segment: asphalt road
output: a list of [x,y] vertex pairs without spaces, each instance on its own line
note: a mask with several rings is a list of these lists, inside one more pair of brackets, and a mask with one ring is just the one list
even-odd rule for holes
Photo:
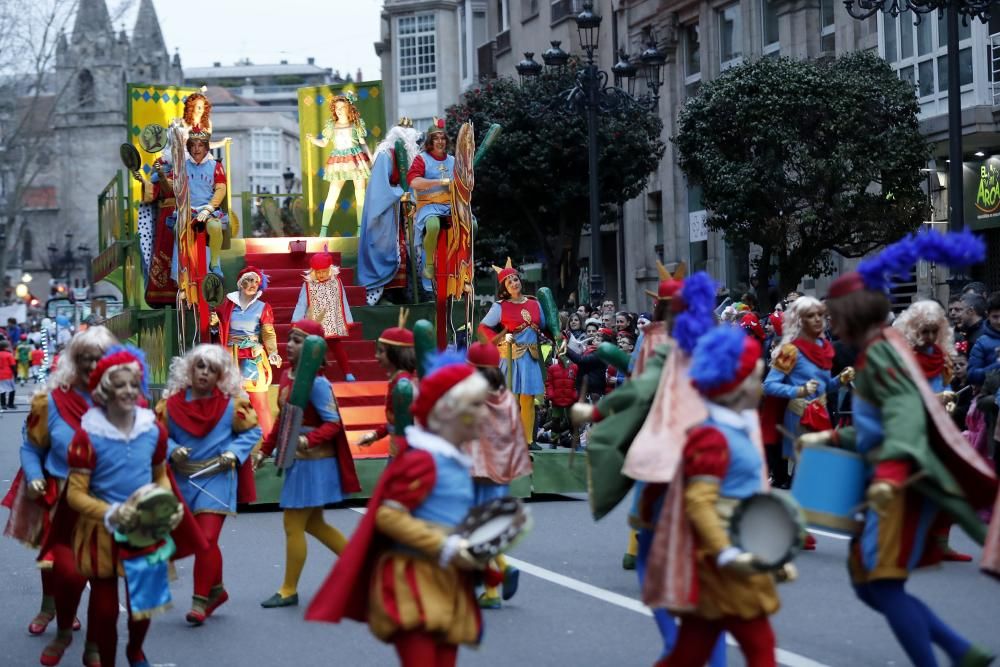
[[[633,572],[622,571],[620,563],[627,536],[623,508],[596,524],[590,518],[586,502],[579,498],[547,497],[532,502],[535,530],[511,554],[525,564],[519,593],[500,610],[484,612],[485,634],[479,650],[461,650],[460,665],[533,667],[650,665],[660,650],[658,633],[637,598],[638,589]],[[173,590],[175,609],[154,619],[146,644],[146,654],[155,666],[322,665],[382,666],[396,663],[393,650],[372,637],[365,626],[350,622],[339,625],[307,623],[302,619],[305,605],[328,571],[334,557],[315,541],[309,542],[309,557],[300,585],[301,607],[265,611],[258,604],[280,585],[283,565],[283,533],[279,511],[254,511],[227,521],[221,541],[225,562],[225,582],[232,598],[202,628],[189,628],[183,619],[190,602],[192,560],[180,562]],[[848,586],[845,565],[846,541],[820,535],[818,551],[799,556],[800,581],[781,587],[783,609],[772,619],[780,646],[779,663],[796,667],[815,665],[904,665],[908,662],[883,620],[856,600]],[[978,643],[1000,653],[1000,585],[979,574],[972,564],[948,564],[913,576],[908,588],[927,602],[947,622]],[[0,540],[0,595],[5,613],[0,616],[0,666],[34,665],[54,626],[42,637],[29,637],[25,627],[37,609],[41,588],[32,553],[9,538]],[[0,415],[0,493],[5,492],[17,468],[17,452],[24,409]],[[326,510],[327,520],[348,535],[361,519],[358,507]],[[63,660],[63,665],[79,664],[83,640],[80,635]],[[979,554],[969,540],[956,533],[953,542],[957,548]],[[731,665],[744,664],[737,648],[729,648]],[[119,634],[123,643],[125,632],[122,617]],[[85,624],[85,599],[80,612]],[[119,664],[127,664],[120,649]]]

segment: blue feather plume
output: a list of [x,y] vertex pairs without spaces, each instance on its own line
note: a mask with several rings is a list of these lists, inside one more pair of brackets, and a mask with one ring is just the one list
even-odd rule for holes
[[105,357],[120,352],[126,352],[132,355],[140,362],[141,370],[141,389],[143,396],[149,397],[148,377],[146,356],[143,350],[129,343],[112,345],[105,353]]
[[455,351],[448,350],[431,355],[428,360],[425,375],[428,376],[445,367],[457,364],[465,365],[467,361],[466,355]]
[[701,337],[694,350],[689,375],[699,389],[710,390],[730,382],[735,378],[747,334],[741,327],[725,324],[716,327]]
[[262,271],[261,272],[261,282],[259,287],[259,291],[263,291],[266,290],[269,284],[269,276]]
[[857,270],[868,290],[887,291],[894,281],[906,279],[918,260],[930,261],[952,267],[962,267],[980,262],[985,259],[986,250],[984,242],[970,231],[943,233],[932,231],[912,234],[886,247],[882,252],[875,256],[862,261]]
[[681,348],[689,354],[694,350],[699,338],[715,326],[714,308],[717,284],[704,270],[693,274],[685,279],[681,292],[681,296],[686,308],[676,316],[671,333]]

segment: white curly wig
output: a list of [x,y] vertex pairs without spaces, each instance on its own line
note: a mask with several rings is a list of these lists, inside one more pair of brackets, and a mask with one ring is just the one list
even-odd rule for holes
[[79,354],[87,348],[96,348],[101,356],[111,347],[119,342],[116,337],[105,326],[91,326],[73,336],[60,354],[56,368],[50,376],[47,385],[49,391],[57,388],[67,390],[82,379],[86,385],[86,379],[78,376],[76,360]]
[[174,394],[185,391],[192,385],[192,374],[197,362],[202,360],[219,373],[219,378],[216,386],[224,395],[235,398],[244,396],[242,376],[229,351],[219,345],[207,344],[199,344],[190,350],[182,357],[175,357],[171,362],[168,381],[163,397],[168,397]]
[[793,343],[801,335],[802,327],[802,318],[807,311],[817,307],[823,308],[824,304],[813,296],[799,296],[784,312],[782,320],[782,337],[780,343],[773,348],[772,355],[772,360],[776,360],[780,354],[783,346]]
[[954,349],[952,330],[945,311],[943,307],[935,301],[927,300],[921,300],[913,303],[893,321],[892,326],[904,336],[911,346],[916,347],[919,343],[919,334],[921,329],[928,325],[935,325],[939,328],[936,343],[946,355],[950,355]]
[[476,400],[485,400],[489,392],[490,388],[488,381],[479,373],[473,373],[452,387],[437,400],[427,417],[427,426],[428,430],[435,433],[440,431],[444,424],[454,421],[468,406],[472,402]]

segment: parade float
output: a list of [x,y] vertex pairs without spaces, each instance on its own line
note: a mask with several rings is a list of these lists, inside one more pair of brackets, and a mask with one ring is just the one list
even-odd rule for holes
[[[400,310],[405,307],[407,328],[426,319],[437,347],[471,344],[467,332],[475,332],[486,309],[475,299],[474,219],[472,209],[475,164],[499,131],[497,126],[482,132],[479,150],[471,123],[458,129],[453,155],[446,156],[453,174],[432,201],[447,203],[415,228],[416,213],[427,200],[418,203],[407,174],[420,148],[416,137],[445,128],[439,120],[426,132],[403,118],[393,127],[386,126],[381,81],[301,88],[298,92],[302,193],[266,194],[233,191],[229,142],[211,134],[210,106],[196,88],[131,84],[127,87],[128,133],[121,151],[123,166],[98,195],[100,252],[93,262],[94,281],[105,280],[121,290],[124,310],[106,321],[114,334],[145,349],[152,392],[165,385],[171,360],[200,342],[220,342],[219,313],[223,315],[222,330],[229,331],[226,298],[235,301],[247,273],[264,275],[258,298],[269,306],[272,334],[238,339],[257,349],[240,355],[241,366],[279,366],[293,317],[318,256],[333,270],[345,314],[343,334],[329,352],[323,373],[331,380],[366,498],[389,458],[389,437],[363,447],[357,441],[385,423],[387,378],[375,359],[375,342],[381,331],[400,322]],[[512,483],[511,494],[584,492],[587,487],[582,459],[563,449],[532,452],[534,473]],[[258,503],[275,503],[282,483],[269,462],[256,471]],[[275,414],[280,370],[252,378]],[[205,167],[186,151],[190,139],[202,140],[212,151]],[[308,314],[318,320],[335,318],[328,305],[309,304]],[[350,360],[351,383],[341,368],[344,355]],[[503,258],[481,258],[485,268]]]

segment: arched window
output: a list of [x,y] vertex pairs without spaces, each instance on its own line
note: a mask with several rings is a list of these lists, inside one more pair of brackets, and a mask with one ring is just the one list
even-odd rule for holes
[[22,229],[21,244],[21,256],[22,262],[30,262],[34,259],[33,254],[33,236],[31,230],[25,228]]
[[77,83],[77,88],[78,102],[81,107],[87,107],[92,106],[95,100],[94,81],[93,75],[87,70],[82,70],[78,76]]

